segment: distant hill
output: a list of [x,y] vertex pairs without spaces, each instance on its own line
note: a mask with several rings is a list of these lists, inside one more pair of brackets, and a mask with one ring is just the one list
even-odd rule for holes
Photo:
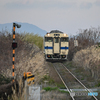
[[[43,36],[48,32],[32,24],[27,23],[15,22],[16,23],[20,24],[21,26],[21,28],[16,28],[16,32],[21,33],[25,33],[23,32],[27,33],[31,33],[38,34],[41,36]],[[14,23],[6,23],[4,24],[0,24],[0,31],[4,31],[7,30],[8,32],[12,32],[13,24]]]

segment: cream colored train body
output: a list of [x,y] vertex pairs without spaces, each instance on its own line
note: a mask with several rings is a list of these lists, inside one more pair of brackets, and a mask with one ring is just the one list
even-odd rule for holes
[[48,60],[54,60],[54,59],[58,60],[58,59],[62,60],[66,60],[67,58],[69,47],[69,40],[68,35],[64,33],[57,30],[55,30],[51,31],[51,32],[46,34],[44,37],[44,47],[45,59]]

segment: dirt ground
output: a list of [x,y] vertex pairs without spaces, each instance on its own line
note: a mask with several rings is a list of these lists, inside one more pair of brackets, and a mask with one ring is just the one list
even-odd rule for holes
[[68,93],[63,93],[56,91],[47,91],[49,92],[45,92],[41,94],[41,99],[44,100],[71,100],[71,97],[69,97]]

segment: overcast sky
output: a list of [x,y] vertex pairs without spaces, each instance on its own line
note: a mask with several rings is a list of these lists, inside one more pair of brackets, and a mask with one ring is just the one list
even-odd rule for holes
[[19,22],[26,22],[37,26],[47,31],[48,32],[54,29],[57,29],[62,31],[70,35],[71,34],[75,34],[77,33],[79,29],[84,29],[88,28],[88,29],[92,27],[96,27],[100,26],[100,0],[0,0],[0,24],[9,23],[16,21]]

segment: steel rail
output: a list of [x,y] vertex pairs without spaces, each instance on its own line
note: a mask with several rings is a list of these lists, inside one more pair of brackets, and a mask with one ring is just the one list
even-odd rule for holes
[[72,96],[70,91],[64,81],[61,76],[57,70],[53,64],[54,68],[62,81],[68,91],[69,92],[72,99],[75,100],[73,96]]
[[[92,90],[90,91],[83,83],[79,81],[80,80],[76,78],[75,75],[74,75],[62,64],[65,69],[78,81],[85,89],[91,93],[94,92]],[[95,100],[99,100],[93,95],[91,96],[93,96]]]

